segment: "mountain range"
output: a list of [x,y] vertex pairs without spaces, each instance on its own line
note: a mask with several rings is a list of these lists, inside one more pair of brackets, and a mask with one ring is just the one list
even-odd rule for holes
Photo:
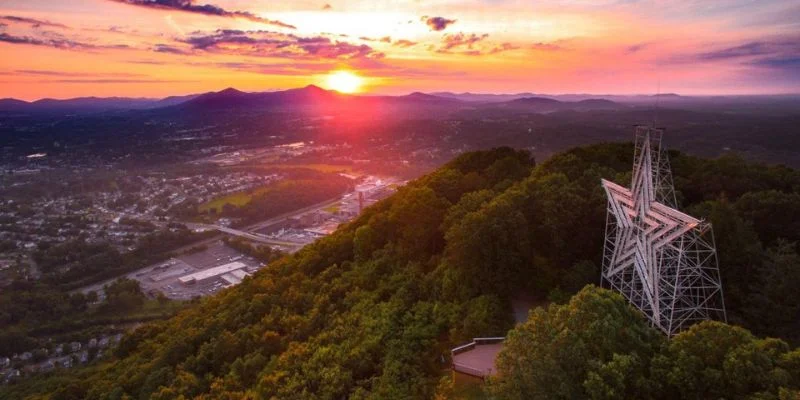
[[83,97],[61,100],[48,98],[29,102],[12,98],[0,99],[0,112],[13,113],[79,113],[130,110],[149,110],[167,108],[189,109],[194,110],[238,108],[249,108],[334,107],[395,106],[417,106],[448,108],[457,109],[461,108],[482,107],[537,112],[549,112],[567,110],[618,109],[626,106],[607,99],[595,98],[578,98],[574,100],[558,99],[531,94],[509,95],[484,95],[441,93],[429,94],[418,92],[400,96],[350,95],[323,89],[312,84],[303,88],[265,92],[244,92],[231,87],[220,91],[181,96],[172,96],[161,99],[113,97]]
[[379,118],[389,115],[442,116],[458,111],[488,111],[491,115],[504,117],[521,113],[547,113],[565,111],[612,111],[629,109],[658,107],[719,112],[766,112],[783,115],[794,112],[800,104],[800,95],[698,96],[685,96],[672,93],[653,95],[600,95],[578,94],[545,95],[526,92],[514,94],[484,94],[441,92],[427,93],[417,92],[400,96],[346,94],[310,85],[305,87],[280,91],[246,92],[231,88],[215,92],[174,96],[164,98],[84,97],[65,99],[46,98],[30,102],[12,98],[0,99],[0,113],[8,115],[45,114],[89,114],[93,113],[158,110],[173,111],[195,111],[236,110],[280,111],[303,110],[315,112],[351,112],[357,114],[371,114]]

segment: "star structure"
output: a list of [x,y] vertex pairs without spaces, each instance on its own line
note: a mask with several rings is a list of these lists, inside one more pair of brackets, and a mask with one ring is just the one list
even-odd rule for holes
[[[603,280],[622,293],[658,327],[670,335],[696,320],[709,318],[709,311],[720,310],[709,302],[710,298],[722,296],[713,241],[710,245],[702,237],[710,231],[710,225],[663,203],[670,200],[671,188],[671,175],[664,170],[666,156],[659,149],[661,131],[640,127],[637,130],[637,148],[631,190],[603,178],[602,185],[607,195],[609,216],[603,274]],[[651,148],[655,141],[656,149]]]

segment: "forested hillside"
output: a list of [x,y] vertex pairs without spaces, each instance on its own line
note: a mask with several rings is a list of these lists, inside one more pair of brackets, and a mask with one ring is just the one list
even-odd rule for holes
[[[105,399],[246,398],[400,399],[432,397],[449,393],[441,378],[448,375],[448,348],[474,336],[504,335],[513,326],[510,300],[523,293],[543,301],[565,302],[588,283],[598,283],[605,218],[605,197],[600,186],[600,177],[628,183],[633,153],[632,145],[599,145],[566,152],[535,166],[528,153],[505,148],[462,155],[440,169],[401,188],[397,194],[367,209],[358,219],[298,253],[272,263],[242,284],[205,300],[169,320],[146,325],[123,339],[112,360],[83,369],[0,389],[1,398]],[[572,375],[554,383],[564,383],[555,398],[595,397],[646,393],[648,379],[664,376],[679,380],[693,370],[706,371],[712,377],[682,392],[660,392],[684,398],[703,398],[731,380],[721,378],[729,369],[748,376],[748,371],[764,371],[763,384],[740,384],[724,393],[731,398],[776,398],[800,387],[800,353],[781,340],[759,341],[743,329],[718,324],[667,343],[616,295],[588,288],[566,306],[534,311],[532,321],[512,332],[508,348],[533,343],[545,347],[525,360],[538,367],[569,368]],[[709,218],[714,225],[730,322],[762,335],[776,336],[795,346],[800,342],[800,302],[795,291],[800,285],[800,259],[797,244],[800,234],[800,173],[787,168],[753,165],[733,157],[707,160],[671,153],[675,182],[682,208],[692,214]],[[698,351],[716,340],[761,350],[714,357],[694,357],[680,346]],[[637,369],[642,379],[629,385],[622,377],[635,360],[656,360],[660,369]],[[564,343],[585,343],[586,352],[558,353]],[[534,341],[523,341],[526,330],[536,333],[536,324],[551,328]],[[502,382],[493,387],[499,397],[514,397],[516,387],[503,387]],[[560,354],[578,355],[563,366],[554,362]],[[585,330],[586,334],[567,336],[564,342],[556,334]],[[616,323],[621,329],[598,329]]]

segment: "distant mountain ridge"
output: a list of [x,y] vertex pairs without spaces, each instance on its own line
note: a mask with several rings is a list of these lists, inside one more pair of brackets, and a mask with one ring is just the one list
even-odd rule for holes
[[0,99],[0,112],[97,112],[117,110],[130,110],[160,108],[185,102],[198,95],[186,95],[184,96],[170,96],[162,99],[144,98],[110,97],[82,97],[66,99],[59,99],[45,98],[30,102],[11,98]]
[[242,108],[267,108],[318,107],[343,108],[356,107],[404,107],[409,110],[418,105],[422,109],[432,106],[438,110],[472,108],[529,112],[585,111],[596,110],[615,110],[633,106],[645,107],[662,106],[690,106],[715,102],[725,105],[745,103],[757,99],[779,102],[794,101],[798,96],[789,95],[761,96],[683,96],[672,92],[654,95],[608,95],[574,94],[548,95],[525,92],[513,94],[495,94],[439,92],[413,92],[409,94],[396,96],[361,94],[346,94],[312,85],[306,87],[277,91],[247,92],[232,88],[211,92],[155,98],[101,97],[82,97],[67,99],[46,98],[30,102],[11,98],[0,99],[0,112],[9,113],[82,113],[135,110],[150,110],[172,108],[187,110],[208,110]]
[[512,94],[433,92],[413,92],[409,94],[396,96],[363,94],[346,94],[310,85],[305,87],[278,91],[247,92],[232,88],[211,92],[155,98],[99,97],[82,97],[66,99],[45,98],[30,102],[12,98],[0,99],[0,112],[10,113],[78,113],[135,110],[150,110],[177,106],[186,109],[227,109],[241,107],[277,107],[362,105],[367,106],[397,105],[410,106],[417,104],[428,106],[434,105],[440,108],[501,108],[535,112],[606,110],[620,109],[629,106],[649,107],[664,106],[688,106],[715,104],[722,106],[745,104],[755,101],[761,102],[793,104],[800,99],[800,95],[698,96],[685,96],[674,93],[665,93],[653,95],[569,94],[552,95],[523,92]]
[[312,84],[303,88],[269,92],[244,92],[231,87],[221,91],[206,93],[174,106],[181,108],[228,108],[254,106],[258,107],[269,106],[291,106],[330,101],[346,96],[334,91],[328,91]]
[[546,97],[529,96],[511,99],[503,102],[489,101],[475,102],[452,96],[418,92],[397,96],[373,95],[352,95],[324,89],[314,85],[301,88],[278,91],[258,92],[246,92],[233,88],[227,88],[221,91],[182,96],[172,96],[161,99],[112,97],[84,97],[60,100],[56,99],[43,99],[31,102],[14,99],[0,99],[0,112],[25,113],[76,113],[154,109],[205,111],[254,108],[262,109],[311,108],[317,107],[321,109],[387,112],[395,109],[402,110],[418,110],[426,112],[444,111],[478,107],[500,107],[504,109],[527,112],[549,112],[569,110],[611,109],[624,107],[609,100],[595,99],[567,102]]
[[449,92],[434,92],[430,95],[458,99],[463,101],[476,102],[506,102],[524,98],[545,98],[568,102],[598,99],[627,103],[642,103],[651,102],[658,98],[662,101],[666,99],[673,100],[680,100],[692,98],[672,93],[653,95],[624,95],[602,94],[560,94],[554,95],[525,92],[510,94],[473,93],[469,92],[456,93]]

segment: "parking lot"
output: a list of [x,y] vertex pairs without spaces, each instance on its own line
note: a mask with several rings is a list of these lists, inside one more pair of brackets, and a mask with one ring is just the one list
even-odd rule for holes
[[[188,300],[194,297],[212,294],[232,284],[219,277],[215,277],[188,285],[182,283],[178,280],[182,277],[213,268],[236,262],[244,264],[243,271],[250,275],[262,267],[259,261],[225,245],[220,241],[211,243],[206,250],[176,257],[157,263],[127,274],[126,278],[139,281],[143,292],[152,297],[162,293],[169,298],[180,300]],[[103,286],[111,283],[111,280],[80,289],[83,292],[96,291],[102,300],[104,297]]]
[[139,281],[144,292],[155,296],[159,292],[172,299],[187,300],[197,296],[203,296],[212,294],[230,285],[219,277],[202,282],[187,285],[180,282],[178,278],[215,267],[239,261],[247,266],[243,269],[250,274],[256,271],[261,266],[258,261],[235,250],[225,245],[221,242],[216,242],[203,251],[174,258],[139,271],[132,277]]

